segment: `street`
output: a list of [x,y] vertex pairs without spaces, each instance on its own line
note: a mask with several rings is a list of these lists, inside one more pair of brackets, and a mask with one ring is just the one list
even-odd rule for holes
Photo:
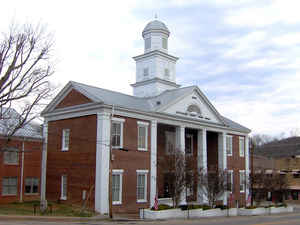
[[81,221],[73,222],[51,221],[53,222],[45,221],[32,220],[22,221],[18,220],[14,221],[10,220],[6,221],[0,221],[0,225],[55,225],[59,224],[66,225],[101,225],[118,224],[150,225],[154,224],[169,225],[178,225],[182,224],[189,225],[218,225],[222,224],[231,225],[287,225],[285,224],[292,225],[300,225],[300,214],[296,213],[286,214],[267,216],[252,216],[244,217],[246,216],[230,217],[226,217],[212,218],[192,220],[174,220],[152,221]]

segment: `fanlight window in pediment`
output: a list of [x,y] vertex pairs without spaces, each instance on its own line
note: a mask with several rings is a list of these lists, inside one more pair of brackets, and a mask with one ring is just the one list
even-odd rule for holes
[[196,105],[190,105],[189,107],[188,105],[187,112],[191,115],[196,116],[197,115],[201,115],[201,111],[199,107]]

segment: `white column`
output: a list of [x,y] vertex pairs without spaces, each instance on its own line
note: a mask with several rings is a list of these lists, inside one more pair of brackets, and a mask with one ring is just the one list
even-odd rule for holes
[[109,207],[109,171],[110,149],[110,127],[111,123],[110,118],[110,113],[104,112],[97,114],[97,129],[96,152],[96,165],[95,188],[95,210],[101,214],[108,213]]
[[[206,129],[202,129],[204,130],[198,130],[198,135],[197,139],[198,145],[198,160],[197,158],[198,164],[198,168],[199,172],[201,170],[207,171],[207,144]],[[197,192],[197,202],[200,203],[207,203],[207,200],[203,193],[201,191],[200,186],[198,183]]]
[[151,167],[150,186],[150,206],[151,208],[154,204],[155,197],[157,193],[157,121],[153,120],[152,122],[151,120]]
[[245,138],[245,175],[246,183],[245,198],[246,202],[249,194],[249,175],[250,171],[249,164],[249,156],[250,158],[249,149],[249,139],[248,134]]
[[[183,126],[179,126],[181,127],[176,127],[176,148],[178,148],[184,155],[185,153],[185,127]],[[187,204],[186,201],[186,190],[184,189],[185,190],[181,193],[180,200],[180,205],[184,205]]]
[[47,152],[48,134],[48,120],[46,119],[44,120],[43,129],[43,139],[42,152],[42,156],[41,175],[41,209],[44,210],[47,208],[46,195],[46,177],[47,159]]
[[[219,169],[224,170],[228,169],[227,168],[227,161],[226,144],[226,133],[224,132],[220,133],[218,133],[218,161]],[[227,193],[225,192],[222,198],[223,200],[223,204],[226,205],[227,203]]]

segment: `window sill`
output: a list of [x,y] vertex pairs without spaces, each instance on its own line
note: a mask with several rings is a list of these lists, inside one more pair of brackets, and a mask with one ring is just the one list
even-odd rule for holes
[[231,154],[227,154],[227,157],[231,157],[233,155]]
[[60,197],[60,200],[67,200],[67,197]]
[[62,153],[63,152],[69,151],[69,149],[61,149]]
[[112,146],[112,149],[120,149],[124,147],[121,146]]
[[147,200],[137,200],[137,203],[147,203]]
[[122,202],[112,202],[112,205],[122,205]]
[[138,151],[148,151],[148,149],[144,148],[138,148]]
[[240,193],[245,193],[245,191],[240,191]]
[[41,193],[24,193],[25,196],[36,196],[40,194]]
[[20,164],[18,163],[4,163],[4,165],[13,166],[18,166]]
[[3,197],[6,197],[17,196],[17,194],[2,194]]

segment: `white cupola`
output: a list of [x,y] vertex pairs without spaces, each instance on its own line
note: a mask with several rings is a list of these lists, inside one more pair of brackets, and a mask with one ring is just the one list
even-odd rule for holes
[[136,61],[136,83],[132,84],[133,88],[133,92],[134,96],[141,97],[149,97],[158,95],[166,90],[177,88],[180,86],[176,84],[176,62],[178,58],[174,56],[168,54],[168,40],[170,32],[166,25],[162,22],[156,19],[147,24],[142,33],[144,41],[144,54],[132,58]]

